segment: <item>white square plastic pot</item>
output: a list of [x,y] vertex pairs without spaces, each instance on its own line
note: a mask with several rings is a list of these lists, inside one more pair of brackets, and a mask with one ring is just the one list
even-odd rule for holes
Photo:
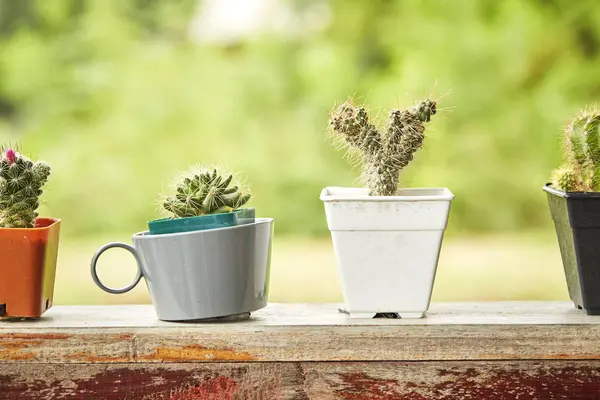
[[352,318],[372,318],[378,313],[396,313],[402,318],[422,318],[429,307],[443,236],[447,225],[451,202],[455,196],[446,188],[427,188],[401,189],[398,196],[368,196],[368,189],[356,188],[326,187],[321,193],[320,199],[324,202],[327,221],[330,230],[341,279],[345,308]]

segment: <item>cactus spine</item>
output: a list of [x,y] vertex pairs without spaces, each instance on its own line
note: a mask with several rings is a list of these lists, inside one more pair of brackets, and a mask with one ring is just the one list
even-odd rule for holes
[[425,127],[424,123],[430,121],[432,115],[436,114],[436,102],[428,99],[409,110],[392,110],[389,114],[388,121],[385,133],[380,133],[374,125],[369,122],[369,117],[365,108],[357,107],[349,100],[342,104],[330,117],[330,127],[334,134],[343,138],[345,145],[361,152],[363,163],[363,176],[370,191],[370,195],[379,196],[394,196],[397,192],[400,171],[412,161],[414,153],[423,145]]
[[33,162],[21,154],[12,149],[2,150],[0,157],[0,228],[34,228],[38,214],[36,210],[39,206],[39,196],[43,193],[42,189],[50,174],[50,166],[43,161]]
[[600,113],[594,109],[587,109],[569,123],[565,129],[563,139],[563,145],[565,156],[565,164],[552,173],[552,186],[566,192],[576,191],[593,192],[600,192]]
[[234,178],[234,174],[220,174],[217,169],[202,168],[199,172],[189,172],[176,187],[176,196],[167,196],[163,203],[164,209],[171,213],[173,218],[199,216],[209,214],[227,212],[240,208],[250,200],[251,196],[249,191],[238,184],[232,185]]

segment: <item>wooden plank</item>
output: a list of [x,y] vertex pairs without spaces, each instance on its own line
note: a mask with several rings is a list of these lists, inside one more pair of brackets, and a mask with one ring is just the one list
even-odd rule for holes
[[41,322],[0,323],[0,363],[132,363],[201,362],[404,361],[459,360],[530,360],[555,359],[588,360],[600,359],[600,318],[586,316],[564,303],[486,304],[478,305],[434,305],[435,312],[423,320],[399,321],[395,320],[355,321],[336,311],[335,305],[275,305],[257,313],[254,320],[224,323],[171,324],[158,321],[150,316],[153,312],[150,306],[128,307],[100,307],[101,311],[94,313],[87,307],[59,307]]
[[[232,328],[252,329],[265,326],[331,326],[430,325],[600,325],[600,317],[587,315],[573,306],[571,302],[554,302],[531,301],[525,302],[440,303],[433,303],[425,318],[404,320],[396,319],[351,319],[345,314],[337,311],[343,304],[291,304],[271,303],[264,309],[254,312],[250,320],[228,324],[228,329]],[[225,323],[178,323],[159,321],[151,305],[107,305],[105,306],[54,306],[38,321],[0,321],[0,331],[5,328],[13,329],[86,328],[155,328],[222,327]]]
[[192,364],[172,363],[157,365],[121,364],[108,365],[92,364],[75,365],[23,364],[5,364],[0,366],[0,400],[29,400],[55,398],[68,399],[103,399],[107,400],[138,399],[142,400],[253,399],[331,400],[335,399],[358,400],[471,400],[484,399],[507,400],[587,400],[600,399],[600,361],[499,362],[398,362],[376,363],[237,363]]

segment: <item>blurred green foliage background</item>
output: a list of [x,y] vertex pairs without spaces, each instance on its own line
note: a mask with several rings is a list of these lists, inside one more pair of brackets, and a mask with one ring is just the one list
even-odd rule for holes
[[[54,170],[43,199],[42,214],[63,218],[64,264],[72,264],[69,251],[81,240],[112,237],[127,241],[128,234],[144,230],[146,221],[157,216],[158,200],[175,175],[195,163],[219,163],[244,174],[252,186],[258,214],[275,218],[277,237],[310,238],[328,243],[326,223],[318,192],[327,185],[353,186],[359,173],[332,147],[325,134],[330,109],[351,94],[385,116],[385,109],[408,106],[425,97],[439,98],[440,112],[429,126],[424,146],[402,177],[402,187],[446,186],[455,194],[449,225],[449,237],[468,240],[482,234],[511,239],[515,232],[542,231],[544,245],[555,245],[543,187],[552,169],[560,163],[559,135],[568,118],[600,97],[600,4],[596,0],[412,1],[373,0],[358,2],[339,0],[269,1],[286,7],[297,23],[224,41],[197,40],[191,33],[191,24],[206,2],[187,0],[102,0],[0,0],[0,141],[19,141],[27,154],[50,162]],[[560,259],[555,259],[553,273],[560,274]]]

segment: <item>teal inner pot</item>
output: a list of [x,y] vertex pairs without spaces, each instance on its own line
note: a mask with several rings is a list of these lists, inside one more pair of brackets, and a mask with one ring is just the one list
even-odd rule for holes
[[154,220],[148,222],[149,235],[176,233],[220,228],[246,224],[255,222],[255,208],[243,208],[230,212],[191,217],[179,218],[166,218]]

